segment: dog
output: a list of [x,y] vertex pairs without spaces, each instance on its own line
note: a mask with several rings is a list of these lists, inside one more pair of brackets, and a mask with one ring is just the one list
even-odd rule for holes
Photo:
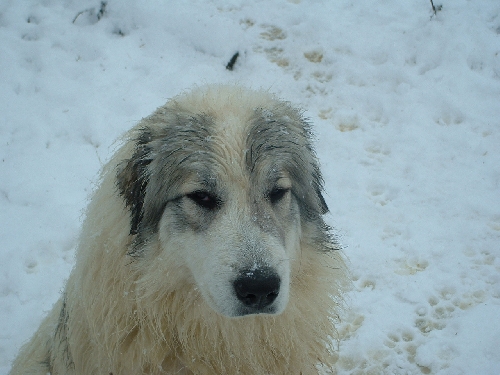
[[207,85],[175,97],[139,123],[126,134],[120,147],[103,169],[88,206],[76,254],[76,262],[62,295],[31,340],[21,349],[10,374],[116,375],[155,374],[303,374],[335,373],[334,322],[343,306],[343,295],[348,277],[340,246],[322,217],[329,210],[323,196],[323,180],[313,148],[310,125],[300,110],[264,91],[254,91],[234,85]]

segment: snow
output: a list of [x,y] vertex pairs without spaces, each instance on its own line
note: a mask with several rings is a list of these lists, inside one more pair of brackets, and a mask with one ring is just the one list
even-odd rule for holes
[[[348,258],[354,286],[348,297],[350,310],[339,329],[344,339],[339,343],[338,374],[500,374],[500,3],[496,0],[442,0],[442,10],[433,15],[429,0],[287,1],[200,0],[185,2],[109,0],[101,13],[100,1],[4,0],[0,4],[0,238],[0,373],[6,374],[20,346],[29,338],[58,297],[72,266],[81,217],[100,166],[111,156],[118,136],[171,97],[196,85],[217,82],[235,82],[255,88],[265,88],[305,109],[315,127],[317,149],[325,178],[327,202],[331,211],[327,219],[337,230]],[[240,54],[232,72],[224,67],[237,50]]]

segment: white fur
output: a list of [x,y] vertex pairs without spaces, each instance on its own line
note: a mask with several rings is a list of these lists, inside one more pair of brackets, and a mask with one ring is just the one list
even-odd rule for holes
[[[210,138],[215,162],[210,170],[224,201],[221,209],[204,217],[201,210],[186,194],[201,188],[199,176],[189,176],[170,193],[176,204],[167,203],[154,232],[147,232],[146,240],[134,246],[135,236],[130,234],[131,212],[117,186],[117,170],[133,157],[136,147],[134,140],[146,125],[152,129],[164,127],[152,117],[144,119],[128,134],[123,145],[103,170],[102,177],[89,205],[80,238],[75,267],[69,279],[64,293],[31,341],[23,348],[13,366],[11,374],[104,374],[317,374],[319,369],[334,372],[335,353],[332,346],[335,330],[332,322],[337,316],[346,279],[343,261],[334,243],[328,241],[327,230],[319,215],[314,219],[304,219],[301,198],[289,191],[278,204],[270,204],[264,193],[269,190],[269,176],[276,161],[266,159],[250,174],[247,167],[248,137],[256,108],[275,117],[278,109],[287,115],[279,117],[285,122],[295,118],[298,127],[302,120],[290,106],[263,92],[255,92],[231,86],[209,86],[175,98],[159,110],[209,114],[215,119]],[[230,284],[242,269],[256,270],[264,266],[274,269],[281,279],[280,291],[270,314],[254,314],[236,317],[241,306]],[[281,175],[275,183],[282,187],[295,189],[296,178],[278,170]],[[317,159],[305,148],[300,148],[307,165],[315,165]],[[140,255],[131,258],[129,249],[140,245]],[[210,219],[209,227],[194,231],[195,224],[202,226]],[[168,177],[168,173],[153,177],[160,180]],[[185,221],[194,225],[180,227]],[[312,188],[302,186],[304,192]]]

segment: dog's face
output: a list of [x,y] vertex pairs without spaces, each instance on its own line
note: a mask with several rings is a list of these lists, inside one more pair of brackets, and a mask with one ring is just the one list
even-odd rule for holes
[[131,212],[131,235],[135,237],[130,255],[140,260],[148,242],[157,237],[161,251],[174,257],[190,271],[185,280],[193,280],[204,299],[213,309],[226,316],[234,317],[260,313],[279,314],[286,308],[289,294],[291,265],[300,253],[301,229],[304,223],[317,220],[327,209],[321,194],[321,176],[310,145],[308,126],[297,111],[286,104],[251,92],[226,93],[222,90],[209,96],[182,98],[167,104],[141,123],[136,133],[134,154],[120,166],[117,178],[119,190]]
[[213,165],[211,171],[203,171],[210,177],[204,177],[194,174],[179,188],[178,197],[167,203],[159,224],[159,237],[165,249],[185,247],[180,254],[194,278],[199,289],[206,300],[216,311],[228,316],[238,316],[255,313],[281,313],[288,302],[288,290],[290,274],[290,262],[298,250],[300,230],[299,208],[291,192],[291,180],[284,175],[271,180],[261,176],[244,176],[223,159],[220,165]]

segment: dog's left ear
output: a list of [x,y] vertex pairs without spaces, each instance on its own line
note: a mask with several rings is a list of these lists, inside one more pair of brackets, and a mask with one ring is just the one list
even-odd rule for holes
[[320,212],[322,215],[327,213],[329,210],[329,209],[323,196],[322,192],[322,188],[319,186],[317,187],[316,188],[316,192],[317,198],[319,202],[320,206]]
[[321,172],[319,167],[319,163],[317,159],[313,161],[312,182],[312,186],[314,190],[320,214],[322,215],[328,213],[329,209],[323,196],[323,190],[324,192],[323,184],[323,180]]
[[117,179],[117,185],[120,195],[124,198],[126,206],[131,210],[131,216],[130,235],[134,235],[138,233],[144,216],[144,202],[149,179],[148,167],[152,160],[149,156],[150,152],[148,145],[151,137],[147,131],[143,130],[136,142],[136,148],[131,158],[125,160],[118,166]]

